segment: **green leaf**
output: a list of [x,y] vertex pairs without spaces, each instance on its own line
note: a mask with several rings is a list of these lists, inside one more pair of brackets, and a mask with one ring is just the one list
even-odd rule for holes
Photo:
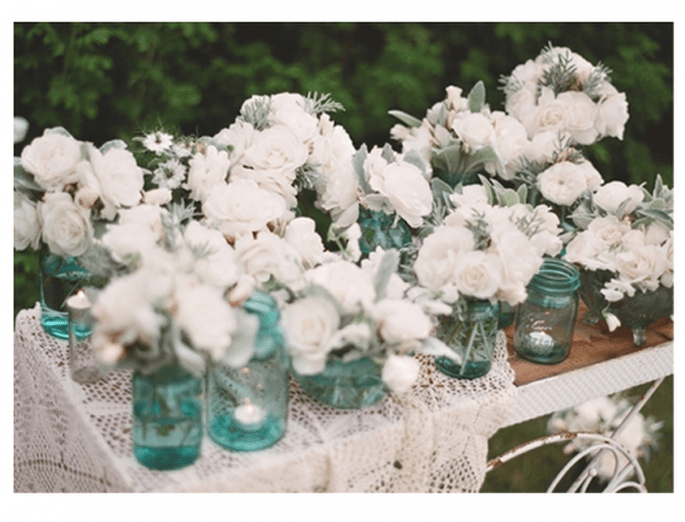
[[485,97],[486,95],[484,83],[482,81],[478,81],[474,87],[473,87],[468,96],[468,104],[469,110],[473,113],[477,113],[481,111],[485,103]]
[[374,282],[376,297],[375,301],[377,302],[385,298],[388,284],[393,273],[395,273],[399,264],[399,253],[394,249],[390,249],[385,252],[379,264],[376,274]]
[[389,163],[391,163],[395,161],[396,157],[396,155],[390,144],[386,143],[383,147],[381,154],[381,157],[387,161]]
[[450,173],[454,173],[461,174],[462,168],[462,156],[461,145],[457,144],[445,148],[433,154],[433,167]]
[[505,189],[504,191],[498,194],[498,203],[503,206],[507,207],[515,205],[519,203],[519,198],[517,192],[512,189]]
[[523,184],[518,188],[518,190],[517,191],[520,203],[527,203],[528,189],[527,185]]
[[466,156],[465,166],[463,170],[465,174],[474,172],[480,169],[485,162],[498,161],[499,159],[493,148],[488,146],[478,150]]
[[411,164],[415,166],[421,170],[422,174],[426,174],[425,173],[427,166],[426,162],[418,151],[414,149],[411,149],[402,156],[404,161]]
[[432,190],[433,195],[435,200],[443,200],[444,197],[448,197],[450,195],[454,192],[452,188],[447,183],[440,179],[433,177],[430,182]]
[[25,171],[21,163],[21,159],[16,157],[14,159],[14,187],[16,190],[29,191],[44,192],[44,189],[39,186],[35,181],[32,175]]
[[104,156],[109,150],[116,149],[124,150],[127,148],[127,144],[123,140],[115,139],[116,140],[111,140],[102,145],[100,151]]
[[387,113],[392,116],[393,116],[402,122],[403,124],[413,128],[421,126],[422,122],[421,120],[414,117],[402,111],[398,110],[391,110]]
[[359,184],[364,194],[368,194],[372,192],[372,190],[366,178],[364,170],[364,162],[369,153],[366,146],[364,143],[359,150],[353,155],[352,160],[353,168]]

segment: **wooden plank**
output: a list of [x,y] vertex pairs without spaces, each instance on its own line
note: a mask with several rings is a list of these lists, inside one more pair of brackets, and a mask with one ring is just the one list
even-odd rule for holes
[[668,340],[673,340],[673,321],[669,318],[664,318],[657,321],[650,326],[647,332],[647,342],[642,346],[638,347],[633,344],[632,332],[627,327],[619,327],[613,332],[609,332],[604,321],[600,321],[596,326],[586,326],[581,320],[587,308],[581,303],[576,323],[572,345],[567,359],[557,364],[547,365],[530,362],[523,359],[514,352],[513,344],[514,324],[504,330],[507,336],[508,360],[515,372],[515,385],[522,385],[549,377],[562,374],[572,370],[589,366],[660,344]]

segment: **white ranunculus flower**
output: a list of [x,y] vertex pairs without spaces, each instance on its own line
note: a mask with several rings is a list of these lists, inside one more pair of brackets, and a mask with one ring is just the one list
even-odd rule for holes
[[21,251],[25,249],[30,245],[34,250],[38,250],[40,246],[41,234],[41,226],[36,204],[20,192],[15,190],[14,193],[14,249]]
[[[132,207],[141,201],[144,184],[144,177],[142,169],[137,165],[135,158],[131,152],[123,149],[111,148],[104,155],[97,148],[91,147],[90,152],[89,163],[82,162],[78,167],[83,179],[89,179],[92,175],[97,181],[101,200],[104,206],[101,212],[104,217],[109,220],[114,219],[118,210],[122,207]],[[90,182],[85,182],[89,186]]]
[[189,167],[187,181],[183,188],[190,190],[190,197],[203,203],[217,187],[225,186],[230,164],[227,152],[223,150],[219,151],[216,147],[209,145],[203,153],[197,152],[189,161]]
[[558,95],[557,100],[568,105],[567,120],[564,128],[570,133],[575,142],[584,145],[589,145],[595,142],[599,134],[595,126],[595,122],[598,116],[599,112],[597,105],[583,92],[567,91]]
[[340,260],[326,263],[306,272],[306,277],[309,283],[323,287],[338,301],[346,313],[355,314],[364,309],[370,309],[376,297],[373,282],[369,273],[352,262]]
[[[426,238],[420,249],[414,266],[414,270],[421,285],[435,292],[451,290],[447,287],[454,284],[452,278],[458,257],[474,249],[475,243],[473,235],[468,229],[461,227],[452,227],[444,226],[438,228]],[[456,299],[456,286],[449,294]]]
[[571,162],[567,161],[563,161],[553,165],[541,173],[538,177],[537,183],[540,191],[544,198],[555,204],[563,206],[569,206],[573,204],[587,188],[587,184],[583,169]]
[[78,181],[79,176],[76,170],[77,164],[83,159],[79,142],[72,137],[59,133],[46,130],[41,137],[36,138],[22,150],[21,157],[22,167],[33,176],[37,184],[46,190],[51,191],[61,190],[66,184]]
[[241,179],[214,188],[202,205],[202,210],[209,222],[217,226],[225,236],[231,240],[262,231],[267,229],[268,224],[280,218],[286,211],[285,201],[279,196],[260,188],[255,181]]
[[496,140],[495,130],[489,118],[481,113],[470,113],[462,117],[457,116],[452,123],[452,129],[463,143],[467,146],[469,151],[472,152],[488,146],[493,146]]
[[372,188],[382,195],[387,197],[392,207],[402,219],[406,221],[409,226],[415,228],[423,224],[423,216],[430,214],[432,207],[432,192],[430,186],[422,174],[419,168],[409,163],[389,163],[380,176],[373,176],[369,181]]
[[659,279],[667,268],[663,252],[659,247],[652,245],[646,245],[642,247],[637,247],[625,252],[618,253],[615,257],[615,266],[621,280],[631,284],[638,284],[647,290],[656,290],[660,283]]
[[207,227],[194,220],[189,223],[184,232],[184,239],[188,245],[204,250],[205,254],[194,261],[193,270],[203,282],[226,288],[237,282],[240,276],[240,272],[235,251],[226,241],[220,231]]
[[402,393],[410,390],[412,386],[417,379],[420,371],[420,366],[417,360],[410,356],[396,355],[390,355],[384,364],[381,376],[382,380],[391,391],[395,393]]
[[406,300],[384,299],[374,305],[371,313],[377,322],[378,333],[385,342],[398,347],[401,352],[412,351],[418,349],[426,338],[430,336],[432,325],[431,321],[419,305]]
[[289,222],[286,228],[284,238],[286,242],[293,246],[300,256],[302,264],[305,268],[310,268],[322,263],[324,256],[324,246],[321,237],[315,230],[316,224],[313,219],[306,217],[298,217]]
[[53,254],[64,257],[73,257],[78,256],[86,252],[93,238],[93,229],[90,220],[90,212],[76,205],[69,194],[60,192],[46,194],[43,202],[39,203],[38,208],[39,216],[42,226],[42,238]]
[[316,296],[310,296],[296,301],[284,308],[281,317],[281,323],[290,353],[294,370],[299,373],[305,375],[317,374],[324,370],[327,356],[332,346],[333,339],[340,326],[340,317],[334,305],[327,298]]
[[461,255],[457,260],[454,269],[454,279],[458,290],[460,294],[474,297],[480,299],[489,299],[493,297],[497,291],[502,278],[500,257],[494,254],[476,250]]
[[231,345],[232,335],[236,328],[237,324],[235,312],[224,297],[222,289],[209,284],[180,284],[175,296],[177,305],[174,319],[178,325],[187,335],[193,348],[208,353],[212,360],[216,361],[220,359]]
[[623,201],[630,200],[625,209],[625,213],[628,214],[635,210],[644,198],[644,194],[641,188],[636,185],[632,185],[628,186],[624,183],[620,181],[612,181],[600,187],[593,195],[593,200],[595,204],[610,214],[616,214],[618,208]]

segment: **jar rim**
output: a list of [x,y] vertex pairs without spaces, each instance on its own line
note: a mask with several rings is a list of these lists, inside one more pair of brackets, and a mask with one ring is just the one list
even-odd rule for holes
[[534,275],[529,284],[529,288],[537,289],[545,292],[561,294],[576,291],[580,286],[580,275],[578,270],[575,266],[568,262],[563,260],[552,258],[545,258],[538,272]]

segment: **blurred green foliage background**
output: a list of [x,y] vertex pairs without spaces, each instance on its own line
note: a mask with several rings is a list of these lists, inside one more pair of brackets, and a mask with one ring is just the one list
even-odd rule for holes
[[[630,115],[623,141],[608,138],[584,151],[606,180],[619,179],[629,183],[647,182],[650,189],[657,172],[673,187],[673,23],[14,23],[14,115],[26,118],[31,126],[25,140],[14,147],[15,155],[46,128],[62,125],[77,138],[100,145],[113,138],[129,139],[160,124],[186,134],[213,135],[233,122],[243,101],[254,94],[326,92],[347,109],[332,116],[348,130],[356,146],[389,143],[389,130],[396,121],[387,112],[394,108],[422,118],[427,108],[444,98],[446,86],[455,85],[468,92],[477,81],[483,80],[491,109],[503,111],[503,93],[499,89],[499,77],[507,75],[519,64],[536,57],[546,44],[569,47],[593,63],[601,62],[612,70],[612,84],[628,98]],[[32,307],[38,299],[37,254],[30,250],[14,253],[14,311]],[[519,475],[504,474],[500,480],[494,473],[485,486],[486,491],[517,491]],[[663,457],[671,467],[662,491],[672,491],[672,447]],[[504,433],[493,443],[493,449],[511,448],[512,435]],[[545,420],[537,419],[523,441],[542,434]],[[672,414],[672,386],[659,411]],[[665,462],[657,460],[655,474]]]

